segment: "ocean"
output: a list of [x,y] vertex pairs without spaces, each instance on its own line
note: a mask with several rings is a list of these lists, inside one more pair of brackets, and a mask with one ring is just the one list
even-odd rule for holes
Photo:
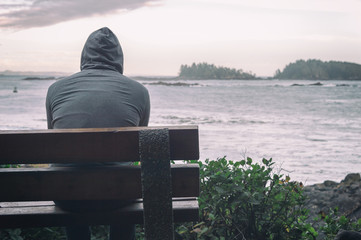
[[[290,176],[292,180],[302,181],[306,185],[322,182],[326,180],[340,181],[349,173],[361,172],[361,81],[318,81],[296,80],[157,80],[139,80],[148,88],[151,98],[151,111],[150,126],[185,125],[198,125],[200,133],[200,159],[216,159],[223,156],[235,161],[250,157],[255,161],[260,161],[264,158],[272,158],[276,164],[275,170]],[[0,76],[0,130],[15,130],[46,129],[45,97],[48,87],[56,80],[22,80],[27,76]],[[13,92],[16,86],[17,93]]]

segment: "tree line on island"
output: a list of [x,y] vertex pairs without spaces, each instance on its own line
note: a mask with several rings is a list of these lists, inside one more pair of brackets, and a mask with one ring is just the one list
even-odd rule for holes
[[273,78],[280,79],[287,79],[310,80],[361,80],[361,65],[354,63],[333,61],[325,62],[318,60],[313,59],[305,61],[303,60],[298,60],[294,63],[291,63],[286,66],[283,71],[277,70]]
[[194,63],[190,66],[186,65],[181,65],[180,69],[179,78],[184,79],[256,79],[255,74],[245,72],[241,69],[230,68],[226,67],[218,67],[213,64],[203,63]]
[[[269,79],[279,79],[302,80],[361,80],[361,66],[360,64],[345,62],[334,61],[324,62],[320,60],[310,59],[308,60],[297,60],[296,62],[288,64],[282,71],[278,69],[275,73],[273,77],[269,77]],[[241,69],[229,68],[228,67],[216,66],[214,64],[210,64],[203,62],[205,63],[194,63],[190,65],[181,65],[178,78],[183,79],[233,79],[246,80],[261,79],[251,72],[245,72]]]

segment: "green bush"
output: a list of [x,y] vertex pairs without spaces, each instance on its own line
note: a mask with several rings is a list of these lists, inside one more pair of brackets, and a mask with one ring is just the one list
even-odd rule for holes
[[10,229],[1,229],[0,232],[0,239],[3,240],[50,240],[48,239],[57,240],[66,240],[65,233],[63,229],[59,227],[46,227],[42,228],[38,228]]
[[305,221],[308,211],[302,208],[305,198],[302,192],[302,186],[297,182],[290,181],[290,178],[274,172],[273,168],[274,162],[263,158],[262,163],[253,163],[251,158],[237,162],[229,161],[225,158],[220,158],[215,161],[206,160],[204,164],[200,162],[201,193],[199,198],[200,210],[200,222],[192,226],[189,224],[182,225],[178,227],[178,233],[185,239],[237,239],[258,240],[265,239],[269,240],[276,239],[280,240],[285,239],[300,239],[304,238],[313,239],[317,234],[310,224],[306,224]]

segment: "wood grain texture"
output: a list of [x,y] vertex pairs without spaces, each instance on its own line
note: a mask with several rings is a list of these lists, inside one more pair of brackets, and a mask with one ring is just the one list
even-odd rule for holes
[[160,129],[165,128],[169,129],[170,141],[170,156],[172,160],[190,160],[199,159],[198,126],[174,126],[172,127],[138,127],[116,128],[92,129],[68,129],[46,130],[22,131],[0,131],[0,164],[26,164],[49,163],[76,163],[99,162],[116,162],[139,161],[139,148],[138,144],[139,140],[138,132],[147,129]]
[[[0,169],[0,201],[26,201],[69,200],[96,200],[129,199],[142,198],[141,189],[140,166],[104,166],[102,167],[74,168],[49,168],[35,169],[31,168],[15,169]],[[191,197],[198,196],[199,192],[199,166],[196,164],[172,164],[171,172],[172,176],[172,181],[173,197]]]
[[[37,202],[32,205],[32,202],[22,203],[0,203],[0,228],[34,227],[59,226],[75,225],[81,223],[81,224],[96,225],[105,225],[124,222],[129,223],[134,223],[143,224],[143,203],[138,201],[118,210],[105,212],[98,212],[76,213],[65,211],[54,205],[53,202]],[[199,209],[197,198],[188,198],[186,199],[174,199],[173,204],[174,222],[180,222],[197,221],[199,217],[198,214]]]

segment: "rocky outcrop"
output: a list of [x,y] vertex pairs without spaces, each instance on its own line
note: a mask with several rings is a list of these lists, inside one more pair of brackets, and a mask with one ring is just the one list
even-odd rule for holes
[[334,240],[361,240],[361,234],[357,232],[351,231],[340,231],[337,235]]
[[311,219],[312,219],[322,212],[328,214],[331,209],[338,207],[339,213],[340,214],[352,219],[356,219],[361,218],[361,178],[359,173],[353,173],[347,175],[344,180],[339,183],[332,181],[326,181],[320,184],[316,184],[304,187],[304,192],[308,199],[305,207],[310,210],[310,215]]
[[[361,178],[359,173],[353,173],[347,175],[340,183],[332,181],[326,181],[320,184],[311,185],[304,187],[304,193],[307,198],[305,208],[310,209],[308,221],[313,222],[313,226],[317,229],[323,224],[319,222],[314,223],[313,219],[322,213],[329,214],[330,210],[338,207],[338,215],[343,215],[353,220],[361,219]],[[341,230],[334,240],[361,240],[361,233],[350,231],[343,231]],[[320,231],[317,240],[325,239],[325,235]]]

